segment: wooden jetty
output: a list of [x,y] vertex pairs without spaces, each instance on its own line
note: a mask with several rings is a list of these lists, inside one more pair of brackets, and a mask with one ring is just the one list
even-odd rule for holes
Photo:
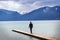
[[56,40],[56,39],[45,36],[40,35],[32,33],[31,35],[31,33],[19,30],[11,30],[14,32],[20,33],[25,35],[37,38],[43,40]]

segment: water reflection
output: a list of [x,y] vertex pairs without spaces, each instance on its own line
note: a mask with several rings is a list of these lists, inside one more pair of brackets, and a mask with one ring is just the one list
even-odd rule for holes
[[30,35],[29,40],[33,40],[33,39]]
[[39,39],[29,36],[29,40],[41,40]]

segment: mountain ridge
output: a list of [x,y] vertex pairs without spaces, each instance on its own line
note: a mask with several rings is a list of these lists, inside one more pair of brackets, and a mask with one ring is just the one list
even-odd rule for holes
[[34,10],[31,12],[27,13],[23,15],[22,15],[15,11],[11,11],[3,9],[0,9],[0,21],[15,21],[28,20],[60,20],[60,6],[57,6],[53,7],[44,7]]

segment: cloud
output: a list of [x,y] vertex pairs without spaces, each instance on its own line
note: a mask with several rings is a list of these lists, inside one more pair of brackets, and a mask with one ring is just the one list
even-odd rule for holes
[[52,6],[50,7],[58,5],[59,7],[60,5],[60,0],[0,0],[0,9],[5,9],[15,11],[19,12],[20,14],[24,14],[32,11],[41,7],[48,6]]
[[[36,7],[33,6],[34,2],[33,4],[23,4],[18,2],[12,1],[0,1],[0,9],[5,9],[15,11],[19,12],[20,14],[24,14],[30,12],[36,8]],[[36,6],[36,5],[35,4],[35,6]]]
[[13,10],[19,9],[18,8],[22,5],[12,1],[0,1],[0,8],[4,9]]
[[28,12],[29,9],[30,11],[30,6],[21,4],[17,2],[11,1],[0,1],[0,9],[5,9],[9,10],[16,11],[22,14],[24,12]]

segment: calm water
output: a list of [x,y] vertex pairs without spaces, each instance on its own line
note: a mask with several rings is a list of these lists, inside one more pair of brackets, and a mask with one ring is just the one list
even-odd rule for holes
[[[16,33],[11,31],[12,30],[14,29],[21,30],[29,32],[29,26],[28,28],[29,21],[0,21],[0,40],[38,40],[40,39],[32,38],[30,37],[25,35]],[[41,21],[32,21],[33,25],[34,25],[33,29],[33,33],[38,34],[45,36],[52,37],[60,37],[60,31],[59,33],[60,25],[60,20],[45,20]]]

